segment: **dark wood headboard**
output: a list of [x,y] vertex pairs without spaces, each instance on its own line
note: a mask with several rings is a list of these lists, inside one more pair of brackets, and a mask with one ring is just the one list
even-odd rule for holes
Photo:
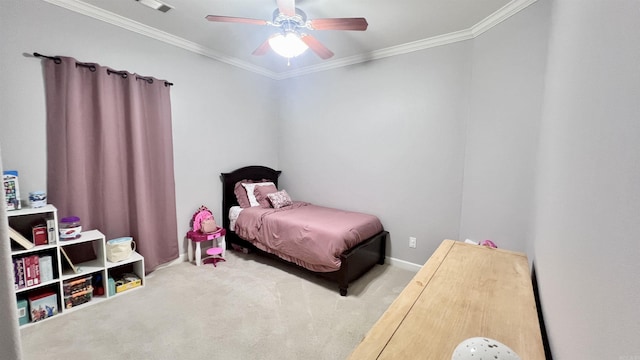
[[[239,181],[244,179],[257,181],[265,179],[273,182],[277,188],[278,182],[278,178],[282,171],[272,169],[264,166],[246,166],[227,173],[221,173],[221,179],[223,183],[222,211],[223,223],[224,228],[227,229],[227,234],[231,233],[235,235],[229,228],[230,223],[229,216],[229,208],[238,204],[234,191],[235,184]],[[228,236],[228,238],[235,238],[235,236]]]

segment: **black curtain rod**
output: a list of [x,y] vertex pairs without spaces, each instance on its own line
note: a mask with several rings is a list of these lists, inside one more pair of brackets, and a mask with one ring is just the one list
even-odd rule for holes
[[[62,62],[61,58],[59,57],[43,55],[34,51],[33,56],[40,58],[44,58],[48,59],[53,60],[55,64],[61,64]],[[86,63],[76,62],[76,67],[80,66],[89,68],[91,72],[96,72],[96,65],[91,63]],[[107,72],[110,76],[113,73],[121,76],[121,77],[127,79],[128,75],[126,71],[114,71],[107,68]],[[153,78],[150,77],[136,76],[136,80],[143,80],[150,84],[154,83],[153,82]],[[173,86],[174,84],[168,81],[164,81],[164,86]]]
[[61,58],[57,57],[48,56],[40,54],[36,52],[35,52],[32,54],[36,57],[49,59],[54,61],[54,63],[59,64],[62,62]]

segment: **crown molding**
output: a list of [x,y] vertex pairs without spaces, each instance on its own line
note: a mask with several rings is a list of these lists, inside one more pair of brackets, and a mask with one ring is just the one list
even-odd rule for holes
[[355,64],[378,59],[405,54],[412,52],[449,44],[475,38],[505,20],[537,1],[538,0],[513,0],[469,29],[463,30],[429,38],[383,49],[373,51],[367,54],[358,55],[340,59],[326,61],[321,64],[306,67],[277,74],[276,80],[281,80],[289,78],[342,67]]
[[241,60],[224,55],[198,44],[99,8],[81,1],[73,0],[41,0],[96,19],[134,32],[210,58],[275,80],[281,80],[294,77],[337,68],[378,59],[395,56],[475,38],[505,20],[537,1],[538,0],[513,0],[475,25],[468,29],[377,50],[367,53],[323,62],[323,63],[281,73],[277,73]]
[[277,73],[266,69],[240,60],[236,58],[226,56],[199,44],[132,20],[83,2],[74,0],[41,0],[46,2],[96,19],[125,29],[169,44],[213,59],[236,67],[274,79],[277,77]]
[[281,73],[277,76],[276,80],[281,80],[289,78],[313,73],[365,62],[408,53],[471,39],[474,37],[470,29],[460,31],[433,37],[399,45],[373,51],[365,54],[361,54],[334,60],[326,61],[321,64],[306,67]]
[[472,27],[470,29],[474,37],[478,36],[512,16],[534,3],[538,0],[515,0],[510,2]]

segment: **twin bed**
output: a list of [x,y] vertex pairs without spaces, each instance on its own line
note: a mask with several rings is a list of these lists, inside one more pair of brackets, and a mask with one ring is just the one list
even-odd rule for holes
[[388,235],[377,217],[371,215],[328,208],[300,201],[291,201],[286,192],[278,188],[278,178],[281,172],[264,166],[248,166],[221,175],[223,183],[223,226],[227,230],[226,241],[229,247],[238,247],[250,249],[296,265],[316,274],[337,282],[340,294],[346,296],[349,283],[361,276],[377,264],[384,264],[386,243]]

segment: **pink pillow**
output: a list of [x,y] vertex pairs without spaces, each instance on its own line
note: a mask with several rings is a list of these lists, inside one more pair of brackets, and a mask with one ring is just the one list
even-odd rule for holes
[[234,187],[234,193],[238,202],[239,206],[243,208],[247,208],[250,207],[250,204],[245,188],[240,184],[245,183],[253,183],[253,180],[246,180],[246,179],[237,182]]
[[267,196],[269,194],[274,193],[278,191],[276,187],[273,185],[267,185],[265,186],[256,186],[254,190],[254,194],[256,198],[256,199],[262,208],[270,208],[271,204]]
[[271,203],[275,209],[287,206],[294,204],[293,203],[287,192],[284,190],[282,190],[277,192],[268,194],[267,196],[271,202]]
[[237,182],[234,186],[234,193],[236,197],[239,207],[246,208],[251,207],[251,204],[245,188],[242,185],[242,183],[246,183],[267,182],[271,180],[264,179],[257,181],[245,179]]

